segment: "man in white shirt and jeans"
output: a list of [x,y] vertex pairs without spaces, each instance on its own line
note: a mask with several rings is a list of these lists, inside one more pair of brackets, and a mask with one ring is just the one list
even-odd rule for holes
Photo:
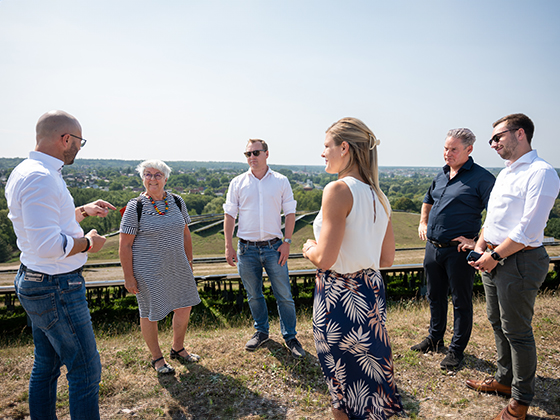
[[[280,318],[281,333],[294,358],[303,358],[306,354],[296,337],[296,315],[294,302],[292,296],[287,262],[295,221],[296,204],[289,181],[286,177],[270,169],[266,163],[269,155],[267,142],[259,139],[250,139],[244,153],[250,167],[248,171],[236,177],[231,181],[224,206],[224,220],[225,254],[227,261],[231,266],[238,264],[238,271],[247,293],[250,309],[254,320],[255,334],[246,344],[245,350],[254,351],[269,339],[268,310],[262,289],[263,285],[262,270],[265,269],[272,286]],[[235,220],[239,214],[237,235],[239,239],[237,254],[233,246],[233,236]],[[285,213],[285,235],[281,234],[281,212]]]
[[12,171],[7,183],[5,193],[21,256],[21,265],[16,276],[15,285],[17,297],[31,320],[35,351],[29,386],[29,407],[31,419],[56,419],[57,382],[62,364],[66,366],[69,389],[70,415],[72,419],[99,419],[98,397],[101,367],[85,293],[85,286],[82,271],[88,252],[98,252],[106,241],[94,229],[85,235],[79,224],[87,216],[106,216],[109,209],[116,209],[109,203],[101,200],[76,208],[61,174],[62,167],[73,163],[77,152],[85,145],[80,124],[74,117],[62,111],[51,111],[40,117],[36,127],[36,149]]
[[524,419],[534,396],[535,378],[537,362],[536,349],[532,328],[532,320],[536,295],[548,272],[550,258],[542,244],[544,230],[551,209],[560,190],[560,181],[556,170],[537,155],[536,150],[532,150],[531,143],[534,131],[534,124],[525,114],[511,114],[495,122],[490,145],[506,162],[506,168],[500,172],[490,196],[485,223],[474,250],[483,256],[469,264],[481,271],[485,290],[488,318],[493,328],[497,350],[497,373],[483,381],[467,380],[467,386],[478,391],[497,393],[512,397],[509,404],[494,419]]

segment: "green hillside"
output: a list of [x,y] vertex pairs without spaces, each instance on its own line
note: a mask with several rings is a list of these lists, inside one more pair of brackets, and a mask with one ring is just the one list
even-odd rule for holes
[[[424,247],[424,242],[418,239],[417,230],[419,219],[419,214],[399,212],[394,212],[392,217],[396,243],[396,248]],[[195,258],[210,256],[222,256],[224,252],[224,236],[220,233],[215,233],[207,236],[192,234],[194,254]],[[302,247],[306,240],[313,237],[312,221],[308,222],[302,221],[297,226],[293,236],[293,243],[291,249],[291,253],[300,253]],[[108,239],[106,244],[100,253],[89,255],[89,261],[92,262],[97,260],[118,259],[118,236],[113,236]]]

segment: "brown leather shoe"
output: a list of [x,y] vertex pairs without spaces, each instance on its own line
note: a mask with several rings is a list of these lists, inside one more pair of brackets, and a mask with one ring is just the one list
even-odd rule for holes
[[527,412],[529,407],[521,404],[513,398],[508,405],[502,410],[494,420],[525,420]]
[[482,381],[470,380],[472,379],[466,380],[466,385],[470,388],[480,392],[495,393],[506,396],[511,397],[511,386],[506,386],[501,384],[496,381],[494,377],[489,377]]

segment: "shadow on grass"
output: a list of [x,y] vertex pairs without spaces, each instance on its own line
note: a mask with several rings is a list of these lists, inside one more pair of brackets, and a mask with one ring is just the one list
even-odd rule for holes
[[[535,396],[532,402],[531,406],[538,407],[552,417],[541,417],[528,415],[527,419],[537,420],[538,419],[560,419],[560,379],[540,376],[537,375],[535,383]],[[472,378],[481,380],[494,375],[497,369],[497,365],[487,360],[481,359],[466,353],[464,366],[482,373],[481,378]],[[505,396],[500,396],[504,401],[503,406],[508,405],[509,397]],[[468,390],[471,392],[478,392],[473,390]]]
[[[400,394],[404,412],[400,414],[406,418],[417,419],[419,414],[421,406],[420,405],[420,401],[411,393],[407,392],[400,388],[398,388],[399,394]],[[397,418],[397,416],[394,417]]]
[[[549,415],[554,416],[549,419],[560,419],[560,379],[537,376],[536,379],[536,388],[535,397],[531,405],[538,407],[544,411]],[[544,417],[527,416],[527,419],[538,419]]]
[[306,349],[306,356],[302,359],[296,359],[291,355],[291,351],[282,343],[271,339],[263,345],[280,364],[285,371],[289,372],[292,379],[296,381],[301,388],[306,389],[316,389],[320,392],[328,393],[328,389],[317,357],[310,354],[308,349]]
[[489,360],[479,358],[469,353],[465,353],[464,361],[462,366],[471,369],[475,370],[481,373],[485,377],[477,378],[472,379],[485,379],[486,377],[493,376],[497,369],[497,365]]
[[[161,385],[168,391],[175,401],[175,406],[169,408],[169,415],[178,419],[190,416],[194,419],[224,418],[235,419],[251,416],[269,419],[287,419],[289,406],[286,406],[285,398],[276,399],[264,396],[264,392],[259,392],[259,387],[254,388],[255,381],[261,380],[249,374],[231,375],[214,372],[198,364],[185,364],[186,371],[176,376],[162,376],[158,378]],[[276,372],[287,375],[283,381],[294,393],[293,399],[299,399],[298,405],[309,405],[311,409],[318,403],[311,401],[316,397],[308,397],[318,392],[327,395],[327,389],[317,358],[308,353],[304,359],[294,359],[288,349],[282,343],[270,340],[255,352],[255,357],[260,358],[263,352],[268,352],[278,363],[262,358],[262,369],[266,372]]]
[[168,413],[172,419],[180,419],[189,417],[195,420],[204,420],[214,418],[221,418],[234,419],[246,417],[252,415],[265,415],[267,419],[286,419],[287,408],[281,406],[275,401],[261,396],[257,391],[253,391],[244,385],[244,378],[237,379],[230,375],[226,375],[214,372],[198,364],[189,364],[186,371],[177,376],[167,375],[159,375],[158,379],[161,386],[167,390],[175,401],[176,405],[168,408]]
[[[328,389],[320,365],[318,358],[308,353],[304,359],[300,360],[293,359],[290,352],[286,346],[271,339],[264,344],[264,345],[279,362],[285,366],[291,366],[290,370],[297,380],[307,389],[316,389],[328,395]],[[406,414],[412,418],[416,418],[420,410],[420,403],[415,396],[399,388],[399,391]]]

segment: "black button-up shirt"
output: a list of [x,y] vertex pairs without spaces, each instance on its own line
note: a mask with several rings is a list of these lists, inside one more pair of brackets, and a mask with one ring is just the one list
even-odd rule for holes
[[432,205],[429,215],[427,230],[427,238],[441,243],[446,243],[461,235],[470,239],[475,238],[479,233],[481,226],[481,213],[486,208],[491,191],[495,182],[495,178],[490,172],[478,165],[469,157],[466,163],[462,166],[454,177],[450,180],[450,167],[446,164],[434,179],[422,202]]

